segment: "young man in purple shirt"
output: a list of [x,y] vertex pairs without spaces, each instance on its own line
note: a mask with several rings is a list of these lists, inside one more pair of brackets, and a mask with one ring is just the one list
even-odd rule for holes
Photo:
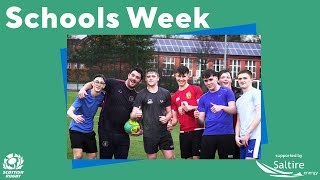
[[218,84],[218,73],[210,69],[208,69],[203,73],[202,77],[205,85],[209,91],[202,96],[199,101],[198,107],[198,111],[195,112],[195,116],[199,123],[204,123],[205,127],[201,144],[201,148],[200,159],[214,159],[216,150],[218,150],[219,159],[234,159],[234,135],[233,120],[233,116],[236,112],[235,97],[233,93],[229,88],[223,87]]

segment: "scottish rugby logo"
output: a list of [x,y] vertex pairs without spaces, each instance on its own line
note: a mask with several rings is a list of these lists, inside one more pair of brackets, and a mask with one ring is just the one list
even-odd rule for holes
[[23,157],[19,154],[13,153],[9,154],[4,158],[3,164],[3,168],[4,168],[3,174],[5,177],[6,178],[20,178],[24,173],[24,171],[22,171],[24,161]]
[[21,155],[13,153],[9,154],[4,158],[3,168],[7,170],[20,170],[23,166],[24,159],[23,158]]
[[292,178],[303,176],[301,173],[301,172],[295,174],[292,172],[287,172],[278,170],[267,165],[263,163],[258,163],[260,162],[256,161],[257,164],[263,171],[271,176],[275,177]]

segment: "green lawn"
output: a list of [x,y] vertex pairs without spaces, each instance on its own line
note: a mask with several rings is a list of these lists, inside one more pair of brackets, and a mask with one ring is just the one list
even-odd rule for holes
[[[143,146],[143,140],[142,136],[138,136],[140,137],[130,137],[131,139],[131,143],[129,153],[129,159],[145,159],[146,157]],[[173,139],[175,148],[175,155],[176,159],[180,159],[179,135],[179,123],[174,129],[172,132]],[[66,130],[67,144],[67,157],[68,159],[72,159],[73,155],[72,154],[72,150],[70,147],[70,142],[68,130],[71,118],[67,117],[67,126]],[[98,143],[98,135],[97,126],[100,112],[100,108],[99,108],[94,119],[94,131],[95,131],[97,135],[96,134],[97,145]],[[68,92],[68,109],[70,106],[74,101],[77,95],[77,92]],[[158,153],[158,159],[164,159],[162,154],[160,150]],[[98,159],[99,157],[99,152],[98,153]],[[98,151],[99,151],[99,147],[98,146]]]

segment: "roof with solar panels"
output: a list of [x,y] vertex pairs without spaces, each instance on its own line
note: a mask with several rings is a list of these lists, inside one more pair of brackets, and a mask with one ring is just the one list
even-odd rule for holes
[[[155,40],[155,44],[154,46],[156,51],[161,52],[185,53],[197,54],[202,53],[215,54],[219,54],[223,55],[225,52],[225,42],[207,41],[192,40],[172,39],[166,39],[156,38],[158,39],[153,39]],[[261,44],[257,43],[247,43],[231,42],[227,42],[227,50],[226,54],[229,55],[253,56],[261,56]]]

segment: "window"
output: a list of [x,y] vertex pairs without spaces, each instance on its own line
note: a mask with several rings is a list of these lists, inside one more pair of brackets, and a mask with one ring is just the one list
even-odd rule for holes
[[84,69],[84,64],[80,64],[79,70],[80,69]]
[[67,69],[71,69],[71,63],[68,63],[67,65]]
[[169,76],[173,75],[174,67],[175,62],[173,57],[164,57],[163,60],[163,70],[162,75],[165,76]]
[[77,69],[78,67],[78,63],[74,63],[73,66],[74,64],[74,69]]
[[200,58],[196,64],[196,74],[194,78],[193,76],[193,83],[196,84],[200,84],[200,79],[202,71],[201,64],[202,60]]
[[217,72],[221,71],[222,69],[223,71],[223,65],[224,67],[223,62],[223,60],[222,60],[217,59],[213,61],[213,67],[214,69],[213,70]]
[[257,62],[248,60],[247,62],[246,60],[246,69],[251,71],[253,76],[253,79],[257,78],[256,77],[256,63]]
[[153,59],[151,59],[148,61],[146,62],[148,63],[150,68],[158,68],[158,58],[160,57],[155,57],[154,55]]
[[192,59],[190,58],[183,58],[181,62],[181,65],[186,66],[189,70],[189,75],[192,76]]
[[199,78],[200,77],[202,72],[201,65],[202,60],[200,58],[198,62],[196,65],[196,77]]
[[240,67],[240,60],[231,60],[230,67],[230,69],[231,75],[233,79],[236,78],[237,78],[238,73],[239,73],[241,65]]

